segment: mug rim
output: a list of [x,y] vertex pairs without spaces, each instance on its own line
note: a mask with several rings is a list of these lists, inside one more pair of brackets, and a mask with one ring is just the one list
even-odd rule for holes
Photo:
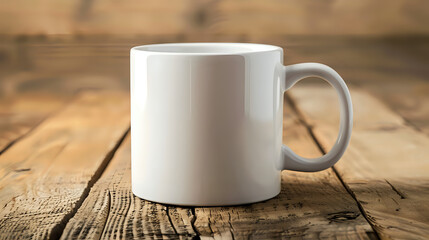
[[152,44],[136,46],[130,49],[131,51],[148,53],[149,54],[174,55],[194,55],[198,56],[213,55],[240,55],[247,54],[268,52],[277,51],[283,51],[281,47],[273,45],[254,43],[244,43],[222,42],[200,42],[196,43],[172,43]]

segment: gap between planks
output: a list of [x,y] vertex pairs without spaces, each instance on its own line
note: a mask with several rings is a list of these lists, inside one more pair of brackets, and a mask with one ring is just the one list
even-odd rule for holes
[[[62,109],[43,121],[17,143],[13,145],[0,156],[3,176],[0,180],[0,200],[5,204],[0,211],[0,234],[1,238],[59,238],[68,220],[73,217],[75,213],[85,199],[92,186],[99,178],[129,131],[129,96],[124,92],[85,92],[81,93]],[[37,225],[31,224],[38,221]],[[76,148],[84,151],[76,151]],[[13,171],[18,169],[23,171]]]
[[101,177],[91,189],[90,194],[78,210],[77,214],[67,224],[61,239],[79,239],[124,238],[139,238],[151,236],[156,238],[157,233],[162,233],[163,238],[190,237],[196,237],[197,233],[193,231],[195,228],[194,224],[195,220],[194,208],[183,208],[159,204],[152,202],[143,200],[133,195],[130,188],[130,134],[128,133],[115,155],[114,160],[110,162]]
[[88,197],[90,190],[99,179],[118,149],[121,145],[131,129],[129,127],[119,140],[112,150],[108,153],[103,161],[93,175],[88,183],[87,187],[83,191],[81,197],[69,214],[65,215],[63,220],[63,224],[59,225],[52,229],[52,232],[50,238],[53,239],[59,239],[61,236],[67,223],[76,213],[81,206],[85,199]]
[[[429,194],[429,179],[427,173],[429,167],[428,150],[429,140],[426,134],[407,124],[404,119],[366,91],[359,89],[353,89],[352,94],[355,113],[354,118],[355,122],[353,132],[352,140],[346,152],[340,161],[334,167],[335,172],[346,188],[358,202],[367,220],[376,231],[379,237],[383,239],[400,238],[426,239],[429,234],[429,205],[427,201]],[[331,148],[335,141],[338,128],[338,101],[335,93],[331,88],[326,88],[306,86],[307,87],[295,87],[290,94],[305,124],[322,150],[326,151]],[[316,102],[313,98],[325,100]]]
[[[287,93],[285,93],[285,99],[289,104],[293,112],[297,115],[300,122],[307,130],[309,134],[312,138],[322,154],[326,154],[327,152],[323,147],[320,142],[320,141],[315,135],[313,131],[311,126],[309,124],[305,119],[303,114],[299,109],[296,104],[293,98]],[[377,232],[373,225],[369,219],[361,204],[358,200],[355,195],[343,180],[334,165],[331,168],[334,172],[339,181],[341,182],[343,186],[352,197],[355,201],[361,213],[364,217],[370,226],[372,227],[374,236],[368,235],[371,237],[375,239],[380,239],[380,237]]]

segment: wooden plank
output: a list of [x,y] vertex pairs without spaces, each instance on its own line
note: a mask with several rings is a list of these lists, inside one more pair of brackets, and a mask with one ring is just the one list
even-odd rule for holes
[[129,98],[128,94],[116,92],[105,92],[101,93],[90,92],[82,93],[71,103],[59,112],[45,121],[33,131],[6,151],[0,157],[0,239],[19,239],[28,238],[39,239],[59,237],[67,221],[75,212],[89,191],[89,189],[103,171],[118,143],[129,127]]
[[[353,137],[350,145],[344,156],[335,166],[342,180],[356,198],[363,209],[367,218],[382,238],[398,238],[425,239],[429,234],[429,138],[423,133],[407,125],[403,118],[393,112],[382,103],[369,94],[361,90],[353,90],[352,94],[355,112]],[[330,149],[335,140],[338,127],[338,105],[335,93],[330,89],[315,87],[297,87],[290,91],[294,101],[306,122],[313,132],[321,146],[326,150]]]
[[[365,85],[371,92],[382,100],[386,105],[404,118],[407,122],[409,124],[429,135],[429,82],[425,79],[413,79],[407,76],[407,82],[401,81],[394,81],[381,87],[381,84],[372,84]],[[399,78],[404,78],[401,75]]]
[[75,215],[67,224],[61,239],[107,239],[141,238],[145,236],[150,236],[161,239],[175,236],[190,237],[196,235],[192,228],[191,224],[194,220],[194,216],[190,208],[176,208],[142,200],[132,194],[131,190],[130,153],[130,138],[128,135],[125,140],[104,172],[101,177],[91,190],[88,197],[84,202]]
[[[203,238],[239,239],[252,237],[258,239],[288,237],[306,237],[310,238],[337,237],[358,238],[367,239],[374,236],[371,228],[361,214],[353,198],[347,193],[342,184],[331,169],[316,174],[283,172],[283,186],[281,194],[277,197],[268,201],[248,205],[232,207],[211,207],[185,208],[158,204],[140,199],[131,193],[130,174],[130,143],[128,137],[99,180],[94,186],[75,216],[69,221],[61,238],[90,239],[101,237],[102,239],[119,238],[140,238],[144,237],[159,238],[186,238],[196,236]],[[293,114],[288,114],[285,123],[285,131],[286,141],[294,150],[307,156],[318,156],[320,153],[307,131]]]
[[58,97],[47,95],[36,95],[21,94],[10,97],[4,97],[0,99],[0,153],[1,153],[18,139],[29,132],[51,113],[60,108],[64,101],[64,99]]

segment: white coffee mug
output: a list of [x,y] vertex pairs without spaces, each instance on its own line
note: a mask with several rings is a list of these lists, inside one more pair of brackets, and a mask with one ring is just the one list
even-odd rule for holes
[[[135,195],[144,199],[162,203],[178,205],[209,206],[244,204],[265,200],[275,196],[281,191],[281,171],[286,169],[306,172],[319,171],[330,167],[338,161],[343,154],[350,140],[352,128],[352,102],[347,86],[337,72],[325,65],[314,63],[306,63],[287,66],[283,66],[283,52],[280,47],[260,44],[234,43],[180,43],[176,44],[161,44],[138,46],[131,49],[131,122],[132,190]],[[298,156],[287,146],[282,145],[283,99],[284,92],[301,79],[313,76],[320,77],[332,85],[338,94],[340,102],[340,130],[336,143],[330,152],[320,158],[309,159]]]

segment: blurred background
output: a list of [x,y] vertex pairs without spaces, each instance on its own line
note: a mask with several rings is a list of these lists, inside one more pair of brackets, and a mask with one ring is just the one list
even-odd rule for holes
[[[14,114],[19,120],[21,111],[28,115],[33,107],[40,107],[39,101],[44,103],[48,111],[58,106],[78,91],[84,89],[121,89],[129,91],[129,50],[132,46],[152,43],[175,42],[251,42],[279,45],[285,49],[285,64],[311,61],[325,63],[336,69],[350,85],[366,88],[415,125],[428,129],[429,104],[429,11],[429,1],[423,0],[361,0],[357,1],[343,0],[179,0],[172,1],[158,0],[127,0],[123,1],[103,0],[78,0],[74,1],[42,0],[0,0],[0,100],[4,128],[7,115]],[[20,101],[30,95],[34,105],[19,108],[18,96]],[[4,110],[13,105],[14,113]]]

